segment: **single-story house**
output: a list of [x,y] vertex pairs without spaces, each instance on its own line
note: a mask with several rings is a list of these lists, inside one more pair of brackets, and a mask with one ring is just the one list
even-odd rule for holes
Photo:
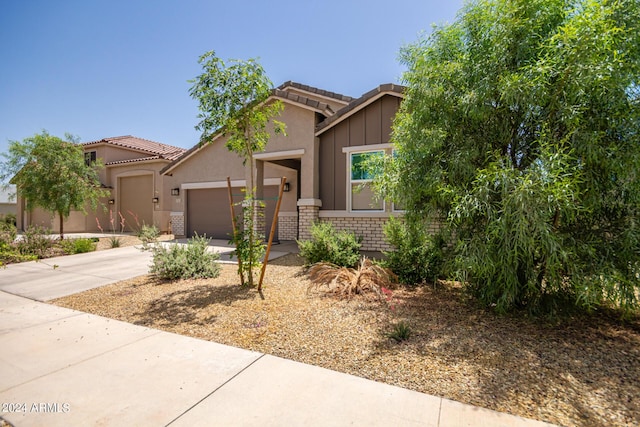
[[[286,135],[273,134],[264,151],[254,155],[257,168],[257,195],[265,201],[265,233],[269,234],[280,178],[284,176],[289,184],[288,191],[284,193],[278,217],[276,237],[281,240],[305,239],[310,237],[310,227],[314,221],[330,221],[339,229],[350,229],[363,238],[363,250],[387,250],[382,228],[389,216],[403,215],[396,205],[383,201],[374,201],[372,192],[368,185],[370,178],[360,166],[368,156],[393,153],[390,139],[392,122],[403,98],[403,87],[395,84],[383,84],[357,99],[293,82],[287,82],[273,90],[268,102],[278,100],[284,102],[284,110],[278,119],[286,124]],[[181,155],[161,170],[166,187],[175,189],[170,202],[172,233],[178,236],[191,236],[196,233],[215,238],[228,238],[232,230],[228,200],[227,177],[231,179],[235,203],[242,200],[242,191],[250,177],[249,163],[243,166],[243,159],[226,148],[224,136],[219,132],[209,143],[195,146]]]
[[[64,232],[99,232],[99,225],[106,231],[112,229],[111,217],[116,230],[120,230],[121,214],[125,219],[125,229],[129,231],[137,229],[143,224],[154,224],[163,232],[170,231],[170,222],[171,190],[166,185],[159,172],[187,150],[164,144],[132,136],[120,136],[82,143],[87,164],[100,159],[105,167],[99,172],[101,186],[109,190],[110,195],[102,200],[97,210],[93,211],[87,207],[87,215],[80,211],[73,211],[64,223]],[[59,233],[59,222],[56,215],[38,208],[28,211],[25,206],[25,202],[18,193],[17,204],[18,208],[17,223],[18,229],[24,230],[30,225],[40,225]]]

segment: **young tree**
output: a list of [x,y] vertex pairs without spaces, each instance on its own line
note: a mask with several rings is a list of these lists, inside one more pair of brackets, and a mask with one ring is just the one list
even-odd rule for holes
[[8,153],[2,153],[6,160],[2,164],[0,179],[5,182],[9,180],[16,185],[17,191],[26,202],[27,209],[39,207],[59,215],[60,239],[64,239],[63,223],[72,209],[86,212],[84,207],[88,204],[96,210],[99,198],[108,194],[100,186],[96,165],[86,165],[83,148],[74,142],[70,135],[66,135],[67,141],[51,135],[44,131],[21,141],[10,141]]
[[477,0],[467,3],[454,24],[436,27],[430,36],[402,49],[401,58],[408,68],[404,76],[407,95],[393,125],[397,151],[377,185],[382,194],[397,194],[408,210],[407,220],[444,218],[446,231],[457,240],[451,255],[457,271],[480,301],[504,311],[519,307],[549,311],[565,304],[589,308],[610,303],[629,311],[637,308],[640,283],[640,179],[640,2],[633,0]]
[[271,135],[267,126],[272,121],[275,133],[284,133],[284,124],[272,119],[280,114],[284,105],[279,101],[267,102],[273,87],[262,66],[253,58],[246,61],[232,60],[227,65],[211,50],[200,57],[199,62],[203,68],[203,73],[191,82],[190,96],[199,101],[199,122],[196,129],[202,132],[201,143],[208,143],[214,135],[220,133],[227,138],[226,147],[241,156],[245,165],[249,163],[251,172],[245,195],[244,232],[239,229],[244,225],[239,223],[233,235],[237,253],[244,252],[244,256],[238,257],[239,273],[252,287],[254,268],[259,267],[258,255],[264,252],[264,247],[254,227],[256,219],[255,180],[255,161],[253,154],[264,150]]

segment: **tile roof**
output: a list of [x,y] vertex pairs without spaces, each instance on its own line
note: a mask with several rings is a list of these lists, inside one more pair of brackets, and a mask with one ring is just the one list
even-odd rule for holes
[[146,161],[163,159],[161,156],[157,155],[155,156],[150,156],[142,158],[127,159],[123,160],[109,162],[105,163],[105,166],[122,164],[139,162]]
[[[84,147],[100,144],[107,144],[144,152],[161,159],[175,160],[187,150],[182,148],[168,145],[128,135],[127,136],[111,137],[95,141],[85,142],[80,145],[86,146]],[[147,158],[137,159],[133,159],[130,161],[137,161],[148,160],[151,158],[147,157]]]
[[285,99],[305,105],[313,108],[322,112],[326,116],[331,116],[336,112],[326,103],[311,99],[297,94],[282,90],[278,89],[273,89],[273,95],[277,97]]
[[333,92],[328,91],[314,87],[298,83],[291,81],[287,81],[275,89],[278,90],[284,90],[289,87],[312,93],[322,96],[332,98],[342,102],[349,103],[355,99],[352,97]]
[[349,116],[349,113],[356,111],[367,104],[371,100],[380,94],[387,92],[391,92],[399,95],[401,97],[404,92],[406,86],[390,83],[386,84],[383,84],[372,90],[366,93],[359,98],[354,100],[344,107],[340,109],[333,115],[320,122],[316,127],[316,134],[327,129],[344,118]]

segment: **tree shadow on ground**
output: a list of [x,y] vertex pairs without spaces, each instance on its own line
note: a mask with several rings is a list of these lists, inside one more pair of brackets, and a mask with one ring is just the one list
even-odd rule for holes
[[511,401],[525,402],[536,411],[540,419],[550,418],[544,415],[561,411],[573,420],[574,425],[597,426],[620,425],[633,425],[640,420],[640,407],[636,399],[640,393],[640,320],[636,319],[623,324],[616,318],[603,314],[596,316],[585,315],[563,318],[552,323],[529,317],[524,313],[501,316],[477,306],[458,288],[444,287],[434,288],[426,286],[394,294],[397,318],[407,319],[412,329],[412,337],[400,346],[389,340],[383,330],[375,347],[380,353],[405,352],[414,354],[426,362],[436,359],[453,367],[464,369],[465,375],[456,375],[455,380],[468,382],[470,387],[475,388],[472,404],[481,405],[491,401],[492,409],[508,411]]
[[[175,326],[180,324],[193,322],[198,323],[197,316],[198,311],[203,309],[212,304],[230,305],[236,301],[255,298],[255,289],[237,284],[211,286],[207,285],[202,285],[170,293],[150,302],[144,310],[136,314],[140,319],[134,323],[139,325],[150,326],[161,322],[165,326]],[[211,322],[211,318],[205,320]]]

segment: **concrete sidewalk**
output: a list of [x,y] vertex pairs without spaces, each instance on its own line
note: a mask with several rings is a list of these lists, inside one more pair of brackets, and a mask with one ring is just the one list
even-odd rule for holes
[[0,416],[16,426],[134,425],[139,426],[348,426],[543,426],[547,424],[492,411],[272,356],[160,331],[34,301],[0,291],[0,401],[3,405]]

